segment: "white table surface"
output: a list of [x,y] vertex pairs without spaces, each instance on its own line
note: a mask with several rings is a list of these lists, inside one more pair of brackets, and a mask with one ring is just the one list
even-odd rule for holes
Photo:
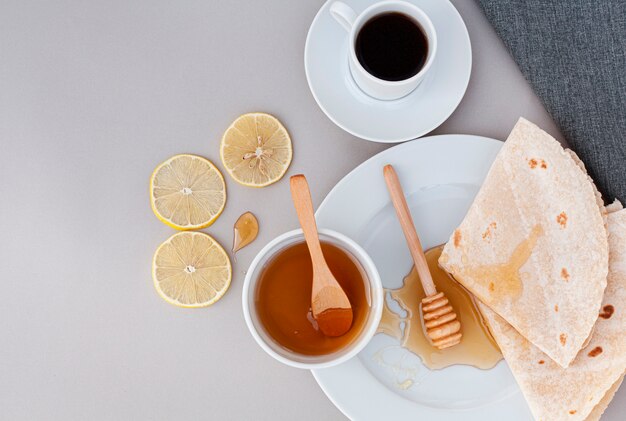
[[[224,214],[207,232],[229,247],[233,221],[244,211],[253,211],[260,219],[261,233],[257,241],[239,254],[230,291],[213,307],[196,310],[177,309],[161,300],[153,289],[150,271],[152,253],[173,231],[153,217],[148,201],[148,179],[155,165],[174,154],[188,152],[206,156],[222,168],[217,147],[222,133],[241,112],[264,111],[278,115],[292,135],[295,152],[289,174],[306,173],[312,185],[314,202],[318,204],[335,183],[358,164],[388,146],[361,141],[340,130],[319,110],[308,89],[303,68],[303,50],[307,29],[322,1],[162,1],[68,1],[0,0],[0,297],[0,420],[345,420],[320,390],[310,373],[279,365],[259,349],[245,327],[240,302],[243,275],[254,254],[271,238],[297,226],[286,181],[261,190],[244,188],[227,179],[228,201]],[[472,0],[455,0],[470,32],[474,54],[473,73],[467,94],[457,111],[435,133],[468,133],[503,139],[521,114],[559,137],[557,130],[476,5]],[[623,387],[605,419],[618,420],[626,407],[626,392]]]

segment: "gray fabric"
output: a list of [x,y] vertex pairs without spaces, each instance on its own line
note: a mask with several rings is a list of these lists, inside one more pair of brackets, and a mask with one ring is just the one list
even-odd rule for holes
[[607,202],[617,198],[626,203],[626,0],[478,0],[485,14],[511,53],[523,73],[545,105],[571,147],[583,160]]

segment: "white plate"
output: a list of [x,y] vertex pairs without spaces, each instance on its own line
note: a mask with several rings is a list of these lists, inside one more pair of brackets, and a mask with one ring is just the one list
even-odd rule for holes
[[[376,264],[385,287],[398,288],[411,267],[411,259],[389,198],[382,175],[384,164],[393,164],[402,182],[423,246],[429,248],[446,242],[467,211],[502,143],[492,139],[466,135],[443,135],[425,138],[391,148],[375,156],[358,167],[341,180],[328,195],[316,213],[319,226],[336,230],[352,238],[368,252]],[[399,346],[398,341],[379,333],[358,356],[337,367],[313,371],[315,378],[329,398],[345,415],[354,420],[502,420],[533,420],[525,401],[504,360],[491,370],[482,370],[467,366],[454,366],[441,370],[429,371],[417,356]],[[405,391],[397,385],[412,376],[416,383]]]
[[[367,140],[390,143],[404,141],[419,137],[433,130],[447,119],[459,104],[468,85],[472,61],[469,35],[461,17],[449,0],[409,0],[429,15],[437,32],[438,43],[437,56],[425,79],[415,91],[403,98],[393,101],[383,101],[372,98],[365,94],[357,87],[348,70],[348,34],[329,14],[331,0],[322,6],[312,23],[307,37],[305,49],[305,70],[310,89],[319,106],[334,123],[351,134]],[[379,0],[345,0],[357,13]]]

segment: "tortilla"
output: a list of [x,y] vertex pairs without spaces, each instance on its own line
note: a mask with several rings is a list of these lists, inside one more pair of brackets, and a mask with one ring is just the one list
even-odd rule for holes
[[626,368],[626,278],[626,209],[608,214],[609,246],[610,256],[608,282],[601,309],[600,315],[597,319],[590,342],[580,351],[568,368],[563,368],[550,359],[544,352],[534,346],[499,316],[480,302],[479,306],[488,325],[524,395],[536,420],[552,421],[557,420],[597,420],[609,403],[620,384]]
[[608,254],[607,235],[603,217],[604,207],[590,178],[569,152],[565,151],[557,141],[527,120],[520,119],[496,158],[468,213],[443,250],[439,263],[480,300],[513,326],[517,331],[563,367],[567,367],[589,337],[601,304],[608,270]]
[[601,400],[593,409],[585,421],[598,421],[601,417],[614,397],[617,391],[621,385],[624,379],[624,373],[615,383],[614,383]]
[[[596,203],[600,209],[606,229],[607,220],[606,222],[607,207],[605,207],[603,199],[601,194],[597,188],[592,178],[588,174],[585,165],[575,152],[569,149],[564,149],[571,157],[579,168],[586,174],[587,174],[587,178],[591,184],[595,195]],[[608,206],[618,205],[618,210],[621,209],[621,204],[618,200],[612,204]]]

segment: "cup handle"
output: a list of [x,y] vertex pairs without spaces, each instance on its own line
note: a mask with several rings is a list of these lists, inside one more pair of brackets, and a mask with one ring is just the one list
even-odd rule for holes
[[354,10],[350,7],[344,3],[340,1],[336,1],[331,4],[330,10],[330,14],[346,31],[350,32],[355,21],[357,16]]

